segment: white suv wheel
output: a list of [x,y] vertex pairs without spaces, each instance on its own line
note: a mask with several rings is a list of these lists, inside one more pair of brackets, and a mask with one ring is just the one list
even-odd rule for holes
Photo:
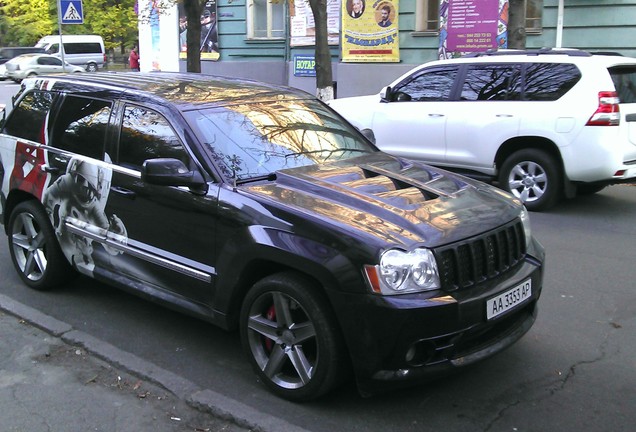
[[533,149],[525,149],[513,153],[502,165],[499,176],[499,186],[508,191],[523,202],[529,210],[535,211],[549,209],[559,200],[561,188],[560,170],[552,157],[544,151]]

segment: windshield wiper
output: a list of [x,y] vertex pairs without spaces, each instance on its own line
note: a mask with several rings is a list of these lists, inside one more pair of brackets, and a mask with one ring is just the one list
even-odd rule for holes
[[260,175],[252,177],[246,178],[236,179],[235,183],[236,185],[249,183],[253,182],[264,181],[272,181],[276,180],[276,173],[270,173],[268,174]]

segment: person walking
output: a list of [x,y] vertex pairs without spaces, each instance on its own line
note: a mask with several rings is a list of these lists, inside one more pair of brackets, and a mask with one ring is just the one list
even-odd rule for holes
[[140,66],[139,62],[140,58],[138,52],[138,48],[136,44],[131,51],[130,55],[129,56],[129,64],[131,71],[134,71],[139,72],[140,70]]

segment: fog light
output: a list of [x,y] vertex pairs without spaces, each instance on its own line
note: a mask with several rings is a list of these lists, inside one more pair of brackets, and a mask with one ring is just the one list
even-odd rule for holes
[[432,358],[435,352],[435,347],[433,343],[429,341],[421,340],[410,345],[405,355],[405,362],[411,366],[421,366],[429,362]]

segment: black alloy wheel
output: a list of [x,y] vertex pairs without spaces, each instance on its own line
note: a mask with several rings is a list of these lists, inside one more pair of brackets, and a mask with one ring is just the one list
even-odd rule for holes
[[316,399],[331,390],[339,383],[344,363],[343,359],[344,349],[341,337],[329,305],[315,283],[301,275],[293,272],[284,272],[267,277],[254,285],[245,298],[241,313],[241,337],[243,345],[258,376],[275,394],[292,401],[306,401]]

